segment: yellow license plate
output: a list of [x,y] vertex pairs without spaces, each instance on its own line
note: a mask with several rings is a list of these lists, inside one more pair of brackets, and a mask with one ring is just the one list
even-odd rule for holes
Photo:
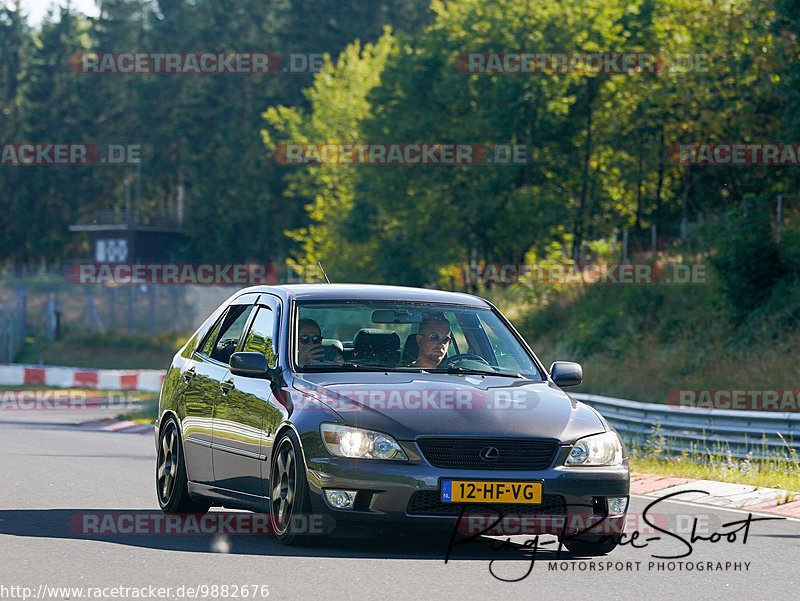
[[477,481],[443,480],[441,487],[441,502],[473,503],[515,503],[540,504],[542,499],[542,482],[494,481]]

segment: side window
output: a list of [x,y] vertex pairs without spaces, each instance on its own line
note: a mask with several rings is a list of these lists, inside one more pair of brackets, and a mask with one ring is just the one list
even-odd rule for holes
[[[491,364],[496,364],[493,356],[489,341],[484,330],[481,325],[481,321],[475,313],[469,312],[465,312],[457,315],[459,325],[465,340],[465,353],[481,356]],[[458,334],[454,333],[456,336],[458,341]]]
[[452,335],[454,339],[453,342],[448,349],[448,357],[465,352],[459,349],[466,349],[468,345],[460,324],[455,313],[446,313],[445,315],[450,323]]
[[276,316],[274,311],[268,307],[261,306],[246,337],[243,350],[247,352],[259,352],[264,354],[267,358],[270,367],[276,367]]
[[223,321],[218,334],[214,339],[213,348],[210,353],[211,357],[216,360],[227,364],[237,345],[246,324],[249,316],[253,309],[253,305],[233,305],[229,309]]
[[224,314],[211,329],[199,351],[201,353],[210,357],[214,344],[218,337],[221,326],[224,320]]
[[517,346],[511,346],[507,340],[502,340],[495,332],[488,323],[482,320],[481,323],[486,334],[489,340],[497,362],[497,366],[503,369],[513,371],[520,371],[528,367],[530,363],[529,359],[525,360],[519,355],[509,354],[502,349],[515,348]]

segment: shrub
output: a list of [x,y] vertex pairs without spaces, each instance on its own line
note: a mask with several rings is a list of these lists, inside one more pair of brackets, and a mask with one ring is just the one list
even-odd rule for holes
[[770,215],[766,199],[747,194],[742,203],[721,217],[714,237],[716,249],[710,260],[718,275],[720,288],[731,306],[735,318],[740,321],[754,308],[768,296],[775,285],[787,272],[773,234]]

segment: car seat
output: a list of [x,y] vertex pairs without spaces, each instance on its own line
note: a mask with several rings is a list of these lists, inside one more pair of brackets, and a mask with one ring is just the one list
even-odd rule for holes
[[353,341],[353,362],[377,366],[396,367],[399,361],[400,339],[398,334],[392,330],[365,328],[356,332]]
[[408,366],[412,364],[418,357],[419,353],[419,347],[416,338],[417,334],[409,334],[406,339],[402,354],[401,365]]

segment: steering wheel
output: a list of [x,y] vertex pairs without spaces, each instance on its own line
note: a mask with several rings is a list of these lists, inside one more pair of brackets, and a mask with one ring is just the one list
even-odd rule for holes
[[494,368],[482,357],[475,354],[466,353],[454,355],[443,360],[438,367],[443,368],[454,366],[459,363],[469,361],[477,362],[488,367],[494,371]]

